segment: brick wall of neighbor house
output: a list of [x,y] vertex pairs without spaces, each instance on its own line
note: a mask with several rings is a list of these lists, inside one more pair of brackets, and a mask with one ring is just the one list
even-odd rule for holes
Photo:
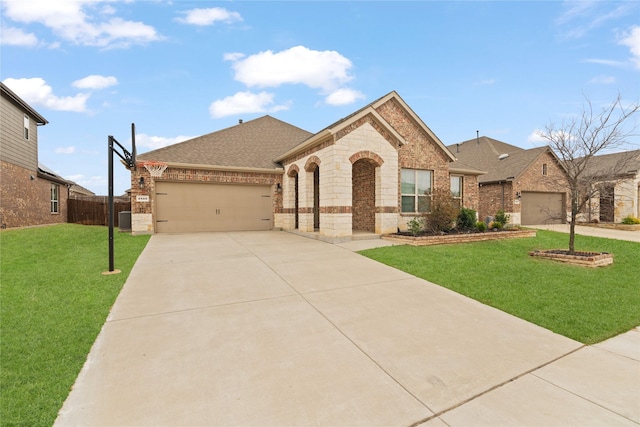
[[[282,173],[262,173],[231,171],[211,170],[188,168],[176,168],[168,167],[158,181],[209,183],[272,185],[274,189],[273,194],[273,213],[282,213],[282,194],[275,190],[277,184],[282,185]],[[132,228],[134,232],[149,233],[154,231],[153,226],[155,220],[152,216],[152,207],[155,200],[155,180],[144,167],[138,166],[135,171],[131,171],[131,196]],[[139,195],[149,196],[149,202],[140,202],[136,200]],[[142,190],[138,184],[141,177],[144,177],[145,185]]]
[[67,222],[67,209],[68,189],[66,185],[59,184],[59,194],[58,213],[51,213],[50,199],[52,182],[37,177],[35,172],[7,162],[0,162],[2,184],[0,188],[0,223],[8,228],[17,227],[61,223]]
[[[550,152],[545,152],[534,161],[517,179],[513,184],[512,192],[512,197],[515,198],[517,192],[529,191],[563,193],[567,194],[569,185],[565,173]],[[509,212],[516,214],[519,218],[521,211],[521,204],[513,204]],[[569,197],[565,195],[565,211],[569,211]],[[543,164],[546,164],[547,175],[543,175]]]
[[513,193],[511,183],[508,182],[504,183],[481,184],[479,191],[481,196],[480,197],[478,206],[478,216],[479,220],[483,221],[490,216],[494,216],[499,210],[503,210],[507,213],[511,214],[513,205]]

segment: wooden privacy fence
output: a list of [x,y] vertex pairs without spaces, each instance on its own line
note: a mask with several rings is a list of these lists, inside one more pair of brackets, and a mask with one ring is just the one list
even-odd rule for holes
[[[79,198],[68,198],[68,223],[75,223],[87,225],[108,225],[108,196],[86,196]],[[129,199],[124,197],[116,197],[114,200],[114,226],[119,226],[119,212],[131,210],[131,203]]]

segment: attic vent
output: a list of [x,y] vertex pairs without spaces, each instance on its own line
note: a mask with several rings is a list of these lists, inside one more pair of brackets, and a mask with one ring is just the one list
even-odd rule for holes
[[238,122],[240,124],[244,123],[243,122],[243,119],[239,119]]
[[499,155],[498,159],[501,160],[505,159],[510,156],[509,155],[508,153],[504,153],[504,154]]

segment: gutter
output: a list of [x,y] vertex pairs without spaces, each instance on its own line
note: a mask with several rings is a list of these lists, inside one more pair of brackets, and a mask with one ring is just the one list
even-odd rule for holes
[[[171,168],[193,169],[204,170],[230,171],[233,172],[242,172],[261,173],[283,175],[284,173],[284,168],[280,169],[255,168],[253,167],[241,167],[217,165],[195,164],[186,163],[164,162]],[[148,160],[140,160],[140,159],[136,162],[139,163]]]

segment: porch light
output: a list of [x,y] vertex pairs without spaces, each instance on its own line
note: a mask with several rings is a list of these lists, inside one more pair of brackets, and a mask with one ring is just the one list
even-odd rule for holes
[[140,189],[144,189],[145,185],[145,182],[144,177],[140,177],[139,182],[139,187]]

